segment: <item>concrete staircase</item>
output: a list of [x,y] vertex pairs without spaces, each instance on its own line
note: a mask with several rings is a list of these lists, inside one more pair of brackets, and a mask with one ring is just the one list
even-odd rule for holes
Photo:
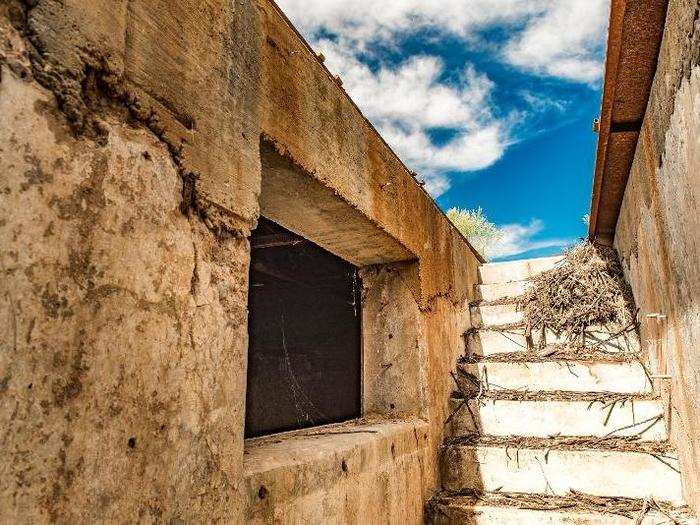
[[530,278],[560,262],[559,257],[482,265],[480,269],[479,302],[471,308],[473,330],[466,334],[466,351],[455,376],[457,388],[451,400],[451,413],[447,423],[449,437],[442,452],[443,492],[430,501],[428,514],[433,523],[498,524],[628,524],[695,523],[684,506],[677,456],[669,444],[665,403],[655,395],[649,374],[638,359],[639,344],[635,333],[611,333],[601,326],[592,330],[575,349],[565,347],[555,334],[532,334],[528,339],[522,326],[522,315],[513,300],[531,285]]

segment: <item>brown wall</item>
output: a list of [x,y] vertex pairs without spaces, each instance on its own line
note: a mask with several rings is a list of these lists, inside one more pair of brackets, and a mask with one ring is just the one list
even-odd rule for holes
[[[700,64],[700,37],[699,6],[695,0],[674,0],[669,3],[666,27],[653,86],[616,229],[615,241],[640,310],[642,337],[654,373],[671,376],[670,380],[660,379],[662,383],[669,381],[672,409],[672,436],[679,448],[687,498],[700,513]],[[665,318],[647,317],[654,313],[663,314]]]
[[3,522],[157,521],[174,518],[190,521],[199,516],[236,521],[236,497],[241,474],[244,375],[247,333],[245,300],[247,291],[248,246],[246,238],[217,238],[193,215],[180,212],[182,183],[165,147],[148,132],[111,119],[103,121],[110,134],[105,145],[73,137],[51,94],[33,82],[22,81],[4,65],[0,87],[0,156],[2,275],[0,283],[0,414],[2,462],[0,488],[0,514]]
[[[301,181],[343,212],[336,238],[311,239],[339,254],[359,238],[375,240],[363,248],[367,263],[410,260],[395,280],[369,279],[370,311],[385,299],[393,310],[373,325],[364,350],[399,356],[401,374],[390,375],[368,398],[372,412],[387,418],[422,418],[428,444],[420,443],[418,431],[397,434],[396,448],[407,463],[396,462],[391,433],[371,445],[376,462],[362,460],[366,480],[381,470],[394,497],[390,506],[373,509],[393,521],[420,521],[421,504],[437,484],[436,457],[451,388],[449,372],[459,351],[478,263],[475,254],[269,1],[122,0],[21,2],[0,2],[0,365],[0,520],[5,521],[243,521],[250,495],[245,484],[243,427],[247,338],[248,236],[260,212],[261,138],[286,159]],[[330,475],[317,482],[325,508],[339,508],[347,495]],[[290,490],[273,503],[303,507],[302,490]],[[402,315],[413,325],[393,343],[382,343],[389,333],[402,330]],[[358,505],[347,521],[362,520],[363,506]],[[403,302],[399,309],[386,290],[395,290]],[[395,271],[382,265],[365,271]],[[375,501],[366,492],[358,501]]]

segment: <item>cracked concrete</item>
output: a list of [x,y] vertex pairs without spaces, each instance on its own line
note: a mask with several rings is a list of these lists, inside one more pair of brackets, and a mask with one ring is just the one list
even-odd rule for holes
[[[302,41],[273,3],[263,0],[184,2],[96,2],[7,0],[0,5],[0,240],[2,248],[0,292],[0,422],[3,429],[0,448],[7,460],[0,468],[0,515],[7,521],[243,521],[249,502],[244,492],[243,431],[247,349],[248,236],[260,213],[274,215],[274,202],[259,198],[267,154],[260,147],[265,136],[289,160],[297,179],[343,213],[328,224],[339,233],[323,237],[304,216],[324,214],[318,202],[295,201],[297,230],[335,253],[359,253],[360,242],[367,249],[359,262],[366,273],[394,271],[386,264],[398,262],[400,279],[368,279],[368,311],[377,311],[391,289],[401,297],[374,321],[364,341],[365,352],[381,366],[389,358],[394,369],[379,386],[366,390],[366,415],[382,418],[418,418],[426,433],[406,440],[401,462],[368,462],[365,476],[381,475],[393,488],[392,509],[411,508],[403,517],[416,523],[422,519],[422,504],[438,486],[437,455],[452,386],[449,371],[462,347],[460,335],[468,326],[467,304],[472,298],[479,259]],[[347,495],[334,476],[319,476],[324,508],[341,508]],[[276,508],[304,507],[301,489],[278,494],[264,493]],[[408,316],[417,327],[403,334],[399,322]],[[330,439],[328,451],[333,455],[343,440]],[[309,519],[322,520],[321,508],[310,509]],[[267,196],[288,186],[283,176]],[[370,487],[359,487],[363,497],[370,497]],[[338,119],[327,119],[330,106]],[[370,439],[367,451],[380,446]],[[398,439],[397,429],[386,438]]]
[[[194,214],[181,214],[181,181],[165,146],[149,134],[110,119],[103,121],[109,132],[106,144],[74,138],[46,90],[20,79],[5,64],[0,84],[2,209],[14,211],[3,215],[0,301],[4,330],[1,337],[0,367],[3,371],[1,446],[4,456],[0,497],[3,519],[14,521],[170,520],[229,519],[241,511],[235,502],[241,479],[243,402],[244,379],[236,372],[245,367],[248,250],[246,238],[216,238]],[[193,274],[198,276],[195,290],[191,290]]]

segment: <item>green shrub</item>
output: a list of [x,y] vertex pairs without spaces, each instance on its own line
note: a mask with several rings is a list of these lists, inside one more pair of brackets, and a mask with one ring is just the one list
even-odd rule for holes
[[502,234],[498,227],[487,219],[481,207],[479,207],[471,210],[456,208],[452,208],[448,210],[446,215],[457,228],[469,241],[476,250],[485,258],[487,258],[489,251],[492,250],[501,238]]

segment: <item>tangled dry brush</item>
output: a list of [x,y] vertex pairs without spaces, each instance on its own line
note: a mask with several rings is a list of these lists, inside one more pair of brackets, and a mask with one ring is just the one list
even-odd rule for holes
[[530,331],[550,330],[571,342],[583,337],[584,332],[592,327],[603,326],[612,332],[629,330],[635,326],[635,315],[631,291],[624,278],[622,270],[614,249],[585,241],[566,252],[564,259],[556,267],[537,276],[534,280],[534,286],[520,298],[520,306],[524,311],[526,328]]

